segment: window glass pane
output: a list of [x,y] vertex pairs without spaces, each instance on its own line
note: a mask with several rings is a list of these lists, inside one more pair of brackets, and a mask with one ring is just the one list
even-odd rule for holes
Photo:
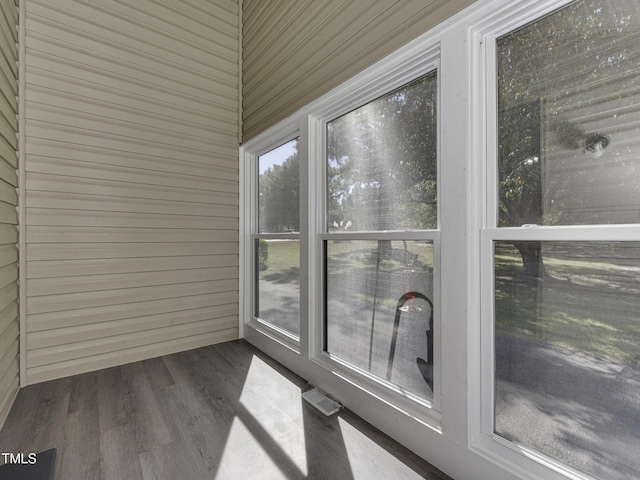
[[300,296],[299,273],[299,239],[281,239],[272,240],[258,239],[255,243],[255,263],[257,271],[256,276],[255,309],[254,316],[299,337],[299,300]]
[[434,229],[437,224],[437,111],[437,76],[434,72],[328,123],[327,128],[327,209],[328,231],[374,231],[408,229]]
[[326,242],[326,280],[327,284],[326,317],[326,351],[359,368],[372,373],[424,398],[432,399],[433,343],[432,303],[433,299],[433,243],[424,241],[402,241],[350,240]]
[[563,225],[628,223],[640,222],[640,86],[640,10],[638,2],[605,0],[576,1],[555,13],[499,39],[497,47],[498,85],[499,226],[520,226],[524,224]]
[[259,173],[258,184],[259,189],[258,204],[258,215],[259,233],[299,232],[299,178],[298,137],[265,154],[258,156],[258,169]]
[[[517,443],[530,447],[596,477],[611,480],[636,478],[640,468],[640,364],[640,242],[516,242],[495,242],[495,432]],[[537,267],[527,267],[526,263],[538,263]]]

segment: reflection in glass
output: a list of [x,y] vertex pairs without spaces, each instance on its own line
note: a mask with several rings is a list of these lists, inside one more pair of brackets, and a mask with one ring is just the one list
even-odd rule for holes
[[258,184],[258,215],[259,233],[299,232],[299,171],[298,148],[299,139],[296,138],[258,157],[258,169],[259,173]]
[[[404,389],[424,398],[432,399],[433,351],[427,347],[433,343],[432,309],[433,293],[433,243],[424,241],[400,241],[348,240],[326,242],[326,351],[355,366],[394,383]],[[408,294],[415,291],[421,295]]]
[[299,273],[299,239],[282,239],[272,240],[258,239],[255,243],[255,252],[256,278],[255,307],[254,316],[299,338],[299,302],[300,296]]
[[436,229],[437,220],[437,74],[433,72],[328,123],[327,130],[327,217],[329,231],[376,231],[410,229]]
[[640,242],[528,242],[539,247],[539,275],[526,274],[521,253],[512,243],[501,241],[494,244],[495,278],[495,432],[511,441],[530,447],[598,478],[613,480],[632,478],[640,471],[640,415],[640,267]]
[[640,97],[640,31],[638,2],[615,2],[611,0],[576,1],[549,16],[497,39],[498,91],[499,227],[518,227],[524,224],[561,225],[636,223],[640,222]]

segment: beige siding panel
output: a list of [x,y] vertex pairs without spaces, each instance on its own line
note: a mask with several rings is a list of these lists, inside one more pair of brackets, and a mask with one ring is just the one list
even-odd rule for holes
[[[130,120],[137,124],[160,128],[173,134],[190,135],[204,141],[225,143],[230,143],[228,135],[234,126],[220,118],[214,117],[210,119],[191,111],[181,111],[174,107],[139,101],[136,97],[105,93],[103,89],[92,88],[85,82],[70,82],[46,72],[39,74],[33,73],[31,87],[27,99],[35,103],[53,106],[62,111],[69,110],[73,111],[83,107],[89,109],[88,101],[94,104],[93,111],[102,116],[108,115],[110,119],[117,118],[125,112]],[[211,123],[211,128],[193,127],[204,121]],[[78,99],[80,89],[84,98]],[[173,117],[167,116],[173,113]]]
[[26,275],[27,279],[49,279],[53,277],[56,281],[64,281],[64,277],[86,277],[96,275],[115,275],[119,274],[178,270],[232,267],[237,271],[238,263],[238,257],[233,255],[209,255],[205,256],[185,256],[165,257],[160,265],[155,258],[151,257],[134,258],[134,259],[125,258],[66,260],[32,261],[27,267]]
[[17,194],[16,188],[12,185],[0,179],[0,202],[4,202],[14,206],[17,204],[18,195]]
[[[36,92],[32,95],[34,108],[38,106],[42,111],[33,113],[36,117],[50,122],[73,127],[118,134],[125,129],[132,133],[134,127],[138,134],[138,139],[196,150],[210,151],[212,144],[223,146],[227,144],[227,150],[234,148],[228,138],[228,133],[221,129],[219,132],[199,130],[181,126],[179,123],[163,118],[133,110],[125,107],[112,108],[109,104],[96,102],[88,114],[79,114],[73,109],[81,107],[77,103],[86,103],[71,100],[72,96],[59,93],[52,94],[50,89],[47,93]],[[117,119],[118,114],[122,115],[122,111],[126,112],[129,121],[125,122]],[[48,101],[48,106],[42,103]],[[229,155],[228,151],[222,153]]]
[[[226,279],[173,285],[149,286],[101,291],[30,297],[27,308],[27,314],[34,314],[69,310],[70,306],[80,309],[140,302],[198,295],[204,295],[208,293],[222,293],[229,292],[233,294],[236,288],[234,284]],[[0,308],[11,302],[8,297],[12,293],[10,288],[6,287],[0,290]]]
[[175,312],[194,311],[211,306],[215,307],[232,306],[237,309],[237,298],[229,292],[221,293],[208,293],[204,295],[194,295],[186,297],[179,297],[126,304],[120,304],[44,313],[31,315],[31,320],[28,326],[28,332],[47,331],[55,335],[58,328],[71,327],[152,316],[158,317]]
[[[0,228],[0,249],[2,244],[7,244],[16,245],[18,241],[18,231],[17,226],[13,225],[6,225],[5,228]],[[17,247],[16,252],[17,254]]]
[[[212,205],[214,209],[221,205],[234,205],[237,193],[216,192],[178,187],[167,187],[127,182],[123,183],[111,180],[104,180],[93,178],[82,178],[58,175],[53,177],[37,173],[27,173],[26,178],[28,189],[32,192],[38,191],[77,194],[89,194],[116,197],[127,197],[131,199],[164,200],[168,203],[179,202],[191,202]],[[5,201],[5,189],[0,181],[0,200]],[[228,186],[235,186],[230,181]],[[7,189],[7,196],[11,191]]]
[[208,333],[202,333],[188,337],[176,338],[156,343],[144,344],[103,354],[77,358],[69,361],[32,368],[30,374],[32,383],[36,383],[67,376],[79,374],[135,361],[145,358],[151,358],[232,340],[237,339],[238,335],[238,327],[225,330],[220,330]]
[[181,243],[205,243],[217,241],[229,242],[238,241],[238,230],[213,231],[209,230],[159,229],[123,228],[103,228],[97,227],[93,228],[75,227],[34,227],[26,228],[27,244],[62,243],[117,243],[121,242],[142,243],[164,243],[168,242]]
[[[67,125],[55,122],[48,113],[42,112],[42,118],[46,118],[47,122],[27,119],[27,130],[40,138],[72,143],[84,142],[91,147],[113,151],[114,156],[109,165],[120,165],[124,164],[119,152],[139,154],[147,154],[147,159],[139,157],[133,167],[164,171],[184,170],[185,175],[202,175],[212,178],[217,178],[215,170],[220,167],[215,164],[211,166],[205,164],[207,158],[210,154],[199,145],[200,149],[189,149],[187,141],[182,145],[175,145],[167,143],[168,139],[159,134],[154,137],[141,133],[138,138],[133,137],[130,130],[135,125],[126,125],[119,129],[105,122],[92,123],[90,119],[85,117],[85,122],[73,121],[76,125]],[[216,153],[214,158],[219,159],[228,163],[231,157],[229,150]],[[227,165],[226,179],[230,180],[237,176],[237,170]],[[42,162],[58,160],[50,156],[43,156],[39,158]],[[181,161],[170,162],[172,155],[180,155]],[[156,161],[155,169],[150,156]],[[94,127],[83,129],[82,125]],[[51,132],[52,128],[56,130],[57,135]],[[224,144],[221,149],[229,149]],[[39,110],[36,104],[33,110]],[[71,114],[66,118],[74,118]]]
[[[239,0],[138,0],[132,3],[113,0],[29,0],[26,4],[26,136],[25,201],[27,349],[27,382],[33,383],[238,338],[238,190]],[[0,183],[0,220],[13,218],[3,204],[10,195]],[[12,273],[0,267],[0,302],[5,291],[1,281]],[[0,246],[0,265],[13,257]],[[0,137],[7,126],[0,121]]]
[[15,263],[18,261],[18,251],[14,244],[10,244],[6,245],[0,245],[0,266],[3,266]]
[[[234,98],[233,84],[229,82],[218,82],[220,88],[214,90],[207,87],[207,79],[203,76],[163,63],[149,61],[144,54],[131,55],[127,50],[114,48],[101,48],[102,42],[95,42],[87,35],[68,36],[68,30],[63,27],[53,31],[45,25],[35,20],[27,8],[27,29],[29,33],[26,40],[27,53],[36,51],[43,56],[55,56],[67,61],[80,63],[98,70],[110,70],[117,71],[119,75],[141,83],[145,83],[164,91],[177,91],[182,96],[204,102],[212,107],[219,106],[233,108],[230,98]],[[136,63],[132,58],[139,58],[140,63]],[[31,62],[27,61],[27,67]]]
[[202,217],[205,222],[207,217],[237,217],[238,210],[237,205],[213,204],[194,202],[175,202],[160,200],[130,198],[126,197],[115,197],[107,195],[96,195],[70,194],[34,191],[28,193],[26,203],[31,208],[37,209],[36,214],[43,209],[77,210],[88,212],[98,212],[103,211],[137,213],[164,215],[186,215]]
[[[28,70],[37,73],[45,70],[63,76],[67,75],[75,79],[79,77],[85,82],[93,83],[97,87],[109,92],[113,90],[121,91],[123,96],[138,95],[153,104],[158,103],[164,103],[169,106],[175,106],[181,109],[188,109],[203,115],[210,115],[224,117],[229,113],[233,114],[235,110],[228,108],[213,108],[200,100],[183,95],[179,91],[171,98],[167,98],[167,90],[153,85],[149,85],[142,81],[125,77],[117,71],[113,72],[107,69],[98,69],[76,64],[71,60],[61,58],[53,59],[36,51],[29,51],[31,62]],[[211,113],[212,110],[216,111],[217,115]]]
[[1,315],[0,318],[0,351],[7,351],[11,346],[13,344],[18,331],[18,325],[15,321],[18,315],[17,299],[14,299],[11,303],[0,310]]
[[4,202],[0,202],[0,224],[9,224],[13,225],[17,224],[18,219],[17,216],[17,211],[15,205],[8,204]]
[[14,284],[18,279],[18,267],[17,263],[10,263],[10,264],[0,267],[0,288],[4,288],[8,285]]
[[[18,158],[16,150],[12,146],[9,142],[5,141],[0,141],[0,157],[4,161],[13,166],[18,167]],[[5,179],[0,178],[1,181]]]
[[[79,244],[28,244],[26,254],[30,262],[41,260],[68,260],[91,259],[119,259],[123,258],[134,259],[145,257],[198,256],[223,255],[237,255],[237,242],[216,242],[202,243],[156,243],[152,244],[140,243],[101,243]],[[0,265],[7,261],[17,261],[17,251],[14,258],[10,253],[3,250],[3,246],[0,245]]]
[[8,119],[3,113],[0,117],[0,134],[10,146],[17,148],[17,140],[15,134],[17,127],[17,123],[14,117],[13,122],[10,116]]
[[9,40],[11,47],[10,51],[2,52],[7,56],[12,56],[17,61],[17,48],[14,49],[13,44],[17,43],[18,39],[18,32],[16,27],[18,23],[18,13],[17,2],[10,2],[0,2],[0,26],[3,32]]
[[[61,183],[70,183],[69,187],[70,195],[80,190],[87,194],[87,184],[91,184],[103,182],[107,183],[106,191],[94,190],[95,192],[114,197],[157,198],[158,191],[163,189],[168,193],[163,198],[177,201],[183,203],[189,201],[196,203],[213,204],[226,204],[237,207],[237,201],[238,183],[230,180],[218,180],[201,177],[200,178],[167,174],[151,171],[144,172],[139,169],[125,168],[95,165],[90,165],[69,161],[59,160],[60,166],[53,163],[42,163],[35,166],[40,170],[36,173],[27,173],[27,181],[33,178],[50,180],[42,187],[28,192],[33,197],[34,192],[41,189],[46,191],[63,193]],[[156,195],[145,195],[146,190],[154,190]],[[194,197],[190,198],[187,191],[192,189]],[[60,180],[60,184],[50,187],[56,180]],[[53,176],[42,175],[49,173]],[[171,184],[172,178],[175,185]]]
[[[6,104],[13,107],[17,108],[17,101],[15,98],[17,91],[12,79],[0,73],[0,91],[2,95],[6,100]],[[13,144],[12,139],[6,139],[9,143]],[[6,62],[6,58],[2,58],[2,62]],[[8,119],[10,115],[6,115]]]
[[96,340],[87,340],[73,344],[67,343],[60,345],[38,349],[28,349],[28,364],[34,368],[54,362],[62,362],[112,352],[116,343],[118,350],[127,349],[146,345],[159,343],[168,339],[188,337],[200,334],[210,334],[222,330],[233,329],[237,327],[237,321],[214,321],[208,318],[204,321],[196,322],[192,321],[184,325],[161,327],[155,326],[141,332],[130,332],[124,335],[104,336]]
[[[28,225],[51,226],[87,226],[96,227],[159,228],[200,229],[219,230],[234,230],[237,226],[237,222],[230,213],[229,218],[223,216],[210,216],[182,215],[128,213],[109,211],[99,211],[71,210],[43,208],[32,208]],[[211,211],[216,212],[216,207],[210,207]],[[224,209],[220,209],[223,214]]]
[[153,328],[165,327],[198,321],[206,321],[215,319],[218,325],[228,324],[230,328],[236,326],[237,320],[234,316],[234,305],[222,305],[160,314],[156,315],[129,318],[62,328],[58,328],[55,332],[45,331],[34,331],[29,336],[28,349],[38,349],[66,343],[71,344],[88,340],[92,340],[141,331],[147,331]]
[[[5,417],[11,407],[19,388],[19,365],[17,355],[16,355],[8,365],[0,365],[4,370],[4,374],[0,380],[0,391],[8,392],[9,393],[0,400],[0,411],[6,412]],[[7,351],[7,353],[13,355],[13,350]],[[15,343],[17,346],[17,341]]]
[[[162,62],[173,68],[183,68],[204,78],[212,78],[218,81],[225,80],[233,86],[233,75],[237,60],[233,42],[226,45],[214,44],[217,57],[226,59],[228,66],[228,70],[219,69],[219,61],[213,65],[213,54],[209,52],[209,61],[204,63],[197,53],[207,55],[206,52],[195,51],[189,47],[183,48],[181,43],[172,42],[158,35],[153,36],[157,43],[149,41],[149,38],[140,38],[112,25],[105,25],[104,21],[112,20],[114,16],[102,15],[94,9],[84,7],[77,2],[60,2],[67,5],[73,9],[79,7],[92,16],[78,15],[70,10],[50,5],[43,7],[36,3],[30,9],[33,15],[31,21],[39,24],[37,28],[39,33],[54,36],[60,40],[72,43],[82,39],[82,46],[94,51],[108,54],[115,49],[122,51],[124,55],[117,57],[121,60],[127,60],[135,63],[142,58],[149,62]],[[81,30],[77,29],[78,21],[87,27]],[[67,30],[59,33],[60,26],[66,26]],[[165,73],[171,73],[169,68]]]
[[[17,188],[18,183],[18,179],[16,169],[8,160],[0,159],[0,177],[4,181]],[[0,137],[0,142],[5,140]]]
[[243,141],[247,140],[281,120],[364,69],[472,3],[475,0],[441,0],[394,2],[373,2],[366,0],[342,0],[308,1],[286,0],[278,2],[264,2],[257,0],[244,0],[243,12]]
[[[224,267],[215,269],[209,268],[194,268],[186,270],[178,270],[147,272],[138,272],[122,274],[115,274],[95,275],[33,279],[28,280],[27,288],[30,295],[35,296],[63,294],[116,289],[121,288],[134,288],[141,284],[148,285],[170,285],[197,282],[206,282],[209,278],[232,279],[237,278],[237,267]],[[4,273],[4,267],[0,272],[0,284],[11,275],[10,271]]]
[[4,311],[8,307],[13,304],[18,296],[18,287],[17,282],[13,282],[0,288],[0,311]]
[[236,127],[223,115],[216,115],[214,111],[199,111],[181,104],[170,104],[161,100],[148,97],[140,98],[135,89],[125,91],[106,85],[100,85],[84,79],[70,78],[66,75],[33,67],[31,69],[30,83],[32,90],[29,94],[31,99],[39,100],[43,92],[52,91],[62,95],[69,94],[73,97],[78,96],[86,98],[88,101],[122,108],[129,112],[150,116],[160,121],[166,120],[166,116],[171,116],[177,129],[200,132],[209,131],[198,126],[205,122],[211,125],[211,132],[221,132],[232,133]]
[[[19,381],[17,373],[19,363],[18,360],[18,342],[12,341],[8,348],[4,347],[4,354],[0,360],[0,371],[4,373],[0,379],[0,389],[3,391],[8,391],[15,390]],[[0,405],[0,409],[5,409],[6,405]],[[9,398],[7,398],[5,403],[8,402]]]
[[17,93],[18,89],[18,51],[17,47],[18,35],[18,9],[15,2],[7,0],[0,2],[0,429],[19,389],[19,335],[18,296],[18,265],[17,230],[18,218],[17,209],[18,197],[17,193],[18,179],[17,171],[18,163],[17,149],[18,113]]
[[[172,13],[164,11],[160,3],[169,4],[171,8],[179,8],[179,16],[188,15],[186,1],[172,2],[145,1],[125,2],[130,5],[119,5],[116,0],[102,1],[98,4],[88,5],[86,0],[56,0],[56,4],[64,8],[58,11],[71,17],[84,17],[84,22],[73,21],[72,25],[80,29],[84,23],[94,26],[104,26],[126,38],[128,42],[146,42],[152,46],[156,45],[170,51],[188,55],[200,54],[220,56],[223,50],[219,47],[227,46],[229,57],[236,46],[233,28],[237,23],[237,1],[225,2],[231,4],[230,8],[220,5],[221,1],[211,2],[197,1],[198,8],[208,8],[212,18],[206,19],[206,24],[201,21],[205,18],[200,14],[196,14],[196,20],[201,26],[195,25],[191,21],[186,29],[178,24],[183,21]],[[138,25],[144,23],[146,30],[144,38],[140,38]],[[47,16],[50,11],[40,11]],[[211,28],[217,33],[211,34]],[[146,51],[146,47],[139,49]]]

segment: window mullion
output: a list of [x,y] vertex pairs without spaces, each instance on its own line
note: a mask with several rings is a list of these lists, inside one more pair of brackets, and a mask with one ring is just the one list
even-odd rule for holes
[[308,302],[309,313],[307,346],[310,359],[318,361],[322,352],[323,334],[323,279],[324,275],[321,233],[325,231],[324,222],[324,194],[326,190],[323,158],[325,154],[325,145],[324,122],[312,116],[306,116],[307,151],[309,156],[308,169],[307,189],[308,211],[307,223],[308,241],[308,253],[307,264],[309,269],[308,282],[309,297]]

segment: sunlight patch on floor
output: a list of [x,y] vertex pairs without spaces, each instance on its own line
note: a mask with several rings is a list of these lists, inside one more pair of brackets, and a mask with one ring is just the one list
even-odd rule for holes
[[279,470],[277,463],[265,450],[260,443],[237,416],[233,421],[217,471],[216,480],[261,478],[265,472],[274,472]]
[[263,476],[269,472],[282,472],[282,478],[298,478],[307,476],[307,461],[304,429],[302,423],[301,389],[259,358],[254,356],[247,374],[239,402],[241,406],[239,414],[233,421],[218,470],[225,475],[217,478],[270,478]]
[[[377,443],[370,439],[359,430],[342,418],[339,418],[339,424],[342,434],[345,447],[354,479],[378,479],[389,478],[389,480],[415,480],[423,478],[422,476],[400,461],[393,455]],[[393,477],[379,477],[382,472],[392,473]],[[386,465],[384,469],[378,468],[382,465]],[[387,468],[392,464],[394,468]]]
[[[240,402],[257,420],[263,428],[276,435],[282,431],[283,423],[289,429],[291,420],[296,421],[302,420],[301,389],[258,357],[253,356],[240,398]],[[300,440],[304,443],[304,434],[300,427]]]

